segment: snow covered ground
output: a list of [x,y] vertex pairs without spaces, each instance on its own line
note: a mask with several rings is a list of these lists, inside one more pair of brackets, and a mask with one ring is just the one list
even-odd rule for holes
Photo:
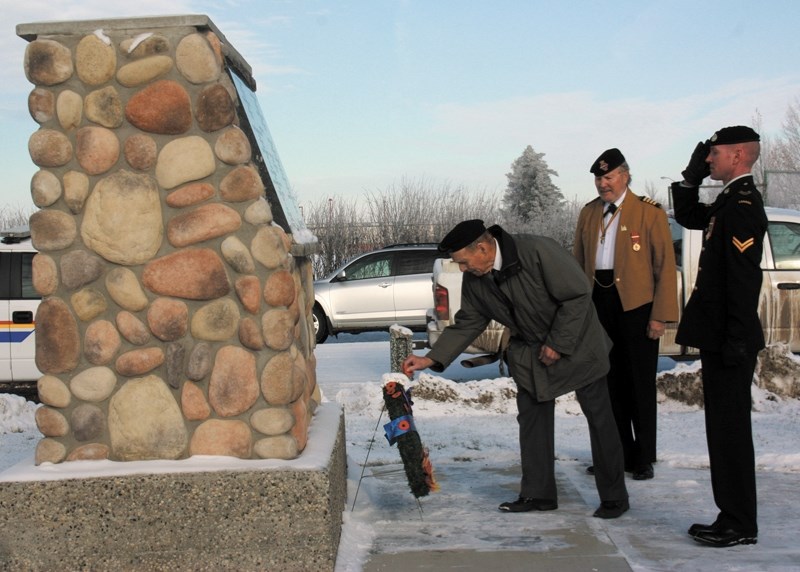
[[[602,521],[590,517],[598,502],[592,478],[584,473],[591,460],[586,424],[575,399],[568,395],[557,401],[556,444],[560,505],[556,512],[508,514],[497,511],[498,503],[516,498],[519,474],[516,416],[512,379],[498,376],[497,364],[468,369],[455,364],[441,375],[421,374],[410,384],[399,374],[389,374],[389,345],[384,336],[339,336],[352,343],[326,343],[317,348],[318,380],[327,399],[345,408],[349,491],[336,571],[364,570],[375,555],[430,550],[526,551],[537,552],[559,550],[578,535],[609,546],[610,551],[623,555],[633,570],[800,570],[800,550],[797,546],[800,518],[800,400],[779,398],[755,388],[753,421],[758,470],[760,535],[758,545],[719,549],[703,547],[688,538],[685,531],[692,522],[711,522],[717,513],[711,496],[702,409],[663,399],[659,407],[659,457],[653,481],[628,481],[632,509],[617,521]],[[382,384],[392,378],[414,387],[414,418],[423,443],[428,447],[441,490],[417,501],[410,492],[396,446],[391,448],[383,436]],[[0,472],[14,465],[32,464],[33,450],[39,437],[33,418],[36,405],[16,396],[0,395]],[[660,369],[696,371],[697,363],[678,364],[662,358]]]

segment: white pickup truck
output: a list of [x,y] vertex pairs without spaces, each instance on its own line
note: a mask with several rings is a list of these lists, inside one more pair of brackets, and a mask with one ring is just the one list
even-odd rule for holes
[[[762,258],[763,280],[759,308],[759,312],[767,344],[786,342],[794,353],[800,352],[800,211],[767,207],[766,212],[769,222]],[[435,343],[444,328],[452,323],[460,306],[461,292],[461,273],[456,264],[448,259],[436,261],[433,273],[433,288],[434,306],[428,313],[427,333],[429,346]],[[676,257],[678,290],[681,311],[690,295],[696,278],[697,264],[702,244],[702,231],[683,229],[669,213],[669,220]],[[485,332],[468,348],[467,353],[497,354],[504,328],[493,321]],[[660,354],[677,358],[698,354],[697,350],[674,343],[678,323],[669,324],[660,344]]]

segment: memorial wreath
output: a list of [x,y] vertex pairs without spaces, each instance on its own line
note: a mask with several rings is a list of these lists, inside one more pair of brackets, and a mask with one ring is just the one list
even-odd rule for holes
[[383,396],[386,408],[389,414],[390,422],[384,425],[385,435],[390,445],[397,445],[404,467],[412,494],[417,498],[439,490],[439,486],[435,479],[433,470],[428,451],[423,445],[415,426],[412,409],[413,402],[410,397],[411,389],[406,390],[400,382],[390,381],[383,386]]

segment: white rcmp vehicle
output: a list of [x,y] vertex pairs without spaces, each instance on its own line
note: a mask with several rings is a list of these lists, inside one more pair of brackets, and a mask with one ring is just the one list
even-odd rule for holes
[[9,386],[18,382],[29,382],[37,380],[41,375],[35,364],[35,313],[42,297],[33,289],[32,276],[32,259],[37,254],[31,243],[30,232],[26,226],[0,232],[0,387]]
[[[768,229],[765,239],[762,261],[763,279],[759,308],[759,313],[767,344],[787,343],[793,353],[800,353],[800,211],[767,207]],[[428,313],[427,333],[429,346],[435,343],[444,328],[453,322],[460,305],[461,291],[461,272],[451,259],[436,261],[433,274],[433,290],[434,306]],[[678,291],[681,312],[692,291],[697,274],[697,265],[702,244],[702,231],[688,230],[679,225],[670,212],[669,221],[676,256]],[[493,321],[489,327],[468,349],[469,353],[496,354],[500,347],[503,327]],[[660,354],[677,358],[696,355],[698,350],[675,344],[677,323],[669,324],[660,346]]]

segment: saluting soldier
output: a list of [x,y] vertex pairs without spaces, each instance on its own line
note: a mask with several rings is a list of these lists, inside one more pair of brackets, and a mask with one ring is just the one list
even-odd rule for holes
[[[751,386],[758,353],[765,345],[762,328],[757,312],[762,279],[760,265],[767,220],[761,195],[756,187],[750,171],[760,154],[760,136],[746,125],[721,128],[708,141],[698,143],[682,176],[684,181],[672,185],[676,221],[688,229],[703,229],[704,235],[696,282],[679,325],[676,342],[700,349],[707,439],[713,495],[720,512],[712,524],[693,524],[688,532],[696,541],[714,546],[727,546],[756,543],[758,530],[754,450],[751,423]],[[699,203],[698,187],[709,173],[712,179],[723,182],[723,189],[712,204]]]
[[[583,207],[577,224],[573,252],[593,286],[592,297],[602,324],[612,341],[608,387],[616,423],[623,447],[625,467],[635,480],[653,479],[657,451],[657,414],[656,385],[659,339],[665,333],[666,322],[675,322],[678,318],[677,285],[675,256],[666,212],[652,199],[634,194],[630,188],[631,177],[629,165],[618,148],[603,151],[590,167],[599,196]],[[594,474],[594,465],[586,470]]]

